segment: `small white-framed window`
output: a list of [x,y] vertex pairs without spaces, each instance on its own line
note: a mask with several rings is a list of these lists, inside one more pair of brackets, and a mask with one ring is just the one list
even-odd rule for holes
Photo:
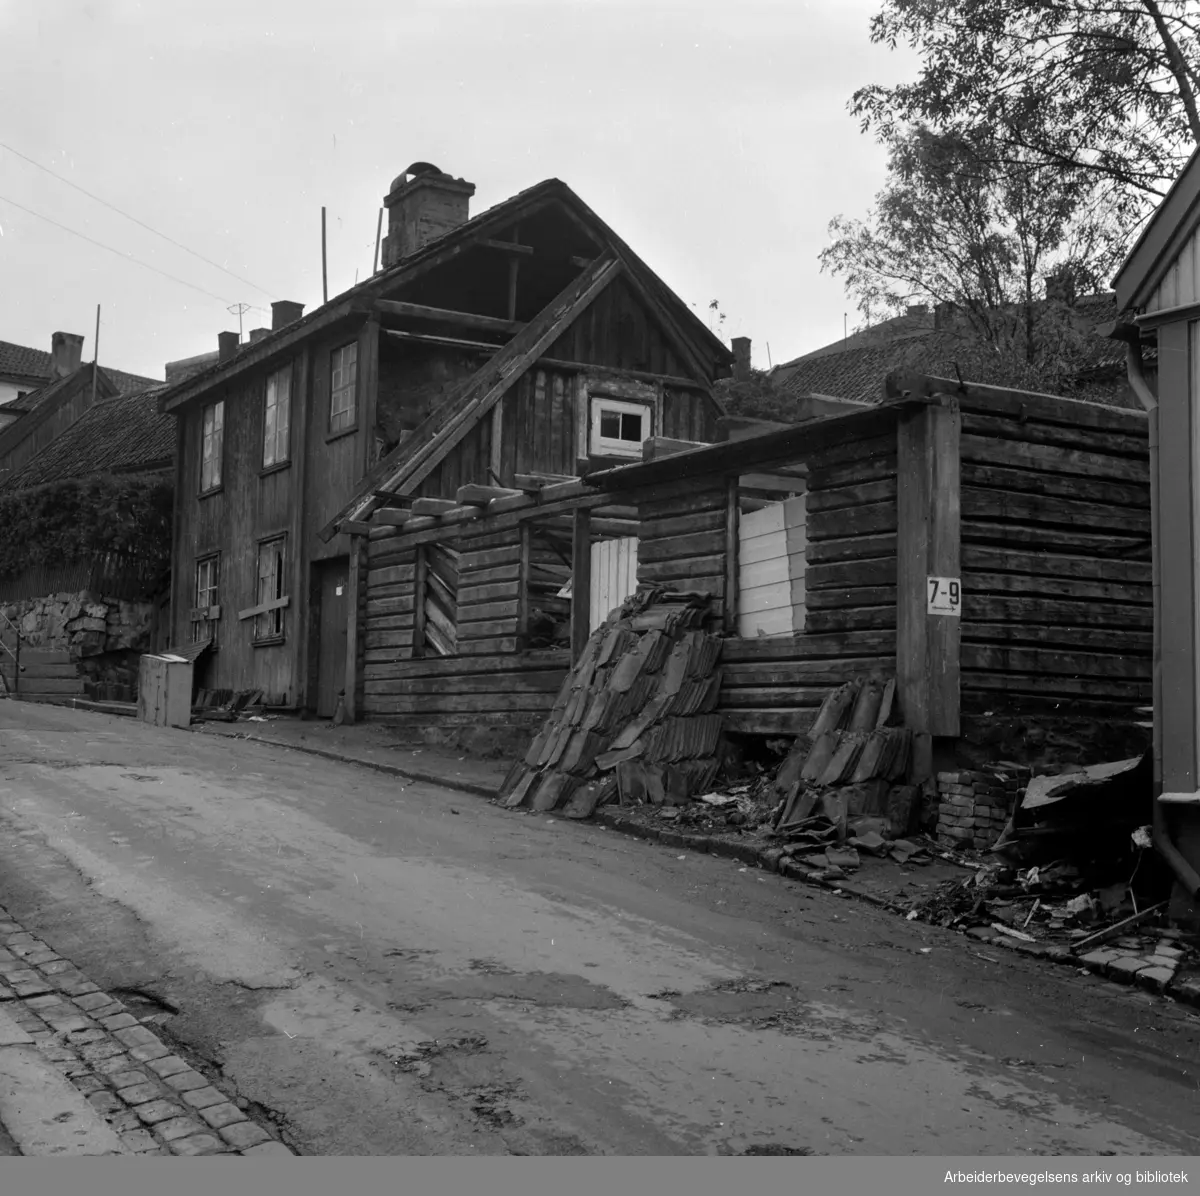
[[267,381],[265,408],[263,462],[264,468],[289,461],[290,401],[291,365],[272,374]]
[[643,442],[653,436],[653,409],[650,405],[594,396],[591,403],[589,451],[591,455],[641,457]]
[[330,431],[337,432],[352,427],[356,421],[356,374],[357,342],[352,342],[331,352],[331,386]]
[[[257,602],[259,606],[283,600],[285,590],[285,537],[280,537],[260,543],[258,551],[258,569]],[[284,607],[281,605],[255,616],[254,639],[258,641],[282,638],[284,634]]]
[[202,418],[202,451],[200,485],[201,494],[221,487],[223,438],[223,414],[224,402],[220,401],[204,408]]

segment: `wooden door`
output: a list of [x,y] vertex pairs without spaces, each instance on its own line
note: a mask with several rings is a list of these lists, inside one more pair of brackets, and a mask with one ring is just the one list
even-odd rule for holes
[[591,545],[590,632],[603,624],[612,610],[637,591],[637,537],[597,541]]
[[319,604],[318,613],[318,640],[317,717],[333,717],[339,696],[344,688],[346,672],[348,626],[349,558],[339,558],[315,566],[318,571]]

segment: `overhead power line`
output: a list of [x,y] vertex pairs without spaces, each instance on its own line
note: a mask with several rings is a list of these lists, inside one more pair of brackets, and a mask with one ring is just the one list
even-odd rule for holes
[[160,232],[149,225],[38,162],[4,143],[0,142],[0,148],[4,149],[53,177],[157,236],[244,284],[274,299],[274,293],[240,276],[169,236]]
[[169,273],[141,260],[94,239],[1,195],[0,200],[24,212],[120,257],[124,260],[137,264],[177,283],[204,294],[228,307],[230,300]]

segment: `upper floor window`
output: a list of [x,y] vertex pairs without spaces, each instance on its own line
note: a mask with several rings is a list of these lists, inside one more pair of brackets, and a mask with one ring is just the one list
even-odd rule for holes
[[605,398],[596,398],[592,400],[589,453],[599,456],[641,456],[643,442],[653,436],[653,412],[651,406]]
[[331,355],[331,387],[330,430],[334,432],[353,427],[356,421],[356,371],[357,343],[353,342],[333,351]]
[[221,487],[222,471],[223,427],[223,413],[224,403],[221,401],[204,407],[202,419],[202,445],[200,489],[202,493]]
[[267,381],[264,434],[263,466],[267,467],[289,461],[290,401],[291,367],[289,366],[271,375]]

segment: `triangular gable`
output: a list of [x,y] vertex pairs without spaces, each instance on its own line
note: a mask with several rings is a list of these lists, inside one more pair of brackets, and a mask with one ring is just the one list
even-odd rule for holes
[[378,489],[399,494],[408,493],[422,482],[536,360],[623,270],[623,265],[608,254],[589,267],[444,402],[437,407],[403,443],[371,470],[339,513],[319,533],[323,540],[331,539],[343,521],[360,521],[379,504],[373,493]]
[[[93,364],[82,365],[72,374],[55,382],[29,397],[30,408],[26,414],[0,432],[0,461],[16,450],[24,441],[51,418],[82,389],[90,389],[92,385]],[[120,392],[102,367],[95,367],[96,401],[113,397]]]
[[1200,225],[1200,150],[1197,150],[1147,223],[1134,247],[1127,257],[1113,283],[1119,311],[1142,306],[1176,259],[1185,241]]

